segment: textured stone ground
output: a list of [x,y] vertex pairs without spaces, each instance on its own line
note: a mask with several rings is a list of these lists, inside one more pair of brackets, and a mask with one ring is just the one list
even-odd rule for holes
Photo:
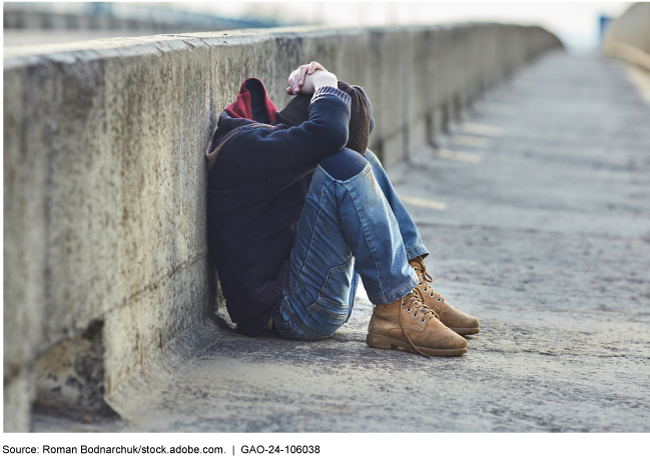
[[[470,352],[459,358],[428,358],[406,353],[373,349],[365,346],[365,331],[372,309],[370,303],[361,298],[349,323],[329,341],[314,343],[286,341],[269,334],[253,340],[226,329],[218,340],[200,352],[171,382],[142,404],[134,405],[127,422],[86,424],[36,415],[36,430],[264,432],[552,432],[650,432],[650,106],[644,102],[621,64],[598,56],[571,56],[558,52],[538,60],[476,104],[461,123],[439,142],[439,148],[478,155],[480,164],[437,157],[435,151],[423,151],[390,172],[401,195],[446,203],[446,211],[408,205],[432,254],[427,264],[436,279],[435,286],[455,306],[481,318],[482,333],[468,338]],[[502,136],[479,135],[473,123],[501,128]],[[484,139],[484,147],[468,146],[467,137]]]

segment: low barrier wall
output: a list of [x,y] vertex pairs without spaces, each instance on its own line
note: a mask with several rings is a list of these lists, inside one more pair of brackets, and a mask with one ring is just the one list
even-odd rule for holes
[[334,29],[310,27],[183,34],[4,49],[4,431],[25,431],[30,429],[30,408],[35,401],[96,412],[110,409],[102,401],[121,411],[115,394],[136,375],[148,376],[147,363],[211,318],[221,301],[206,241],[206,166],[203,154],[219,113],[234,99],[244,78],[254,76],[264,81],[272,98],[280,108],[290,99],[284,91],[287,75],[300,64],[316,59],[343,80],[365,87],[372,102],[376,126],[370,144],[388,166],[408,156],[409,152],[431,141],[438,132],[480,93],[513,70],[548,49],[562,47],[557,38],[540,28],[491,24],[470,24],[449,26]]
[[608,54],[625,60],[641,67],[650,72],[650,3],[635,3],[628,8],[622,15],[611,23],[607,30],[603,46],[603,50]]

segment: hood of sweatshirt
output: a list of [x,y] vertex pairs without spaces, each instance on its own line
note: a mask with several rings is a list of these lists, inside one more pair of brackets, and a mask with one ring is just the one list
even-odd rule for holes
[[278,109],[270,99],[263,83],[258,78],[248,78],[242,84],[236,100],[232,103],[221,113],[206,152],[210,169],[213,165],[220,145],[242,127],[258,124],[268,125],[274,122]]
[[224,110],[233,118],[247,119],[262,123],[269,124],[275,120],[275,114],[278,110],[268,96],[266,89],[262,82],[256,78],[248,78],[242,84],[236,100]]

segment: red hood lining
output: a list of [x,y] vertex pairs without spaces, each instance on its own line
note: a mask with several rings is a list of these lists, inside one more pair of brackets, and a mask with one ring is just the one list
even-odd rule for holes
[[247,78],[242,84],[236,100],[224,110],[231,116],[237,118],[242,118],[257,121],[253,116],[252,96],[248,88],[257,91],[259,95],[263,95],[263,102],[268,116],[271,122],[275,122],[275,114],[278,110],[268,96],[265,86],[258,78]]

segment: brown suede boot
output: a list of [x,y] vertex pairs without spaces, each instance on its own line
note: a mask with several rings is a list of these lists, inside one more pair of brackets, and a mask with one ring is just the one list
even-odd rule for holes
[[415,289],[401,299],[386,305],[376,305],[369,324],[368,334],[366,340],[368,346],[382,349],[401,348],[411,352],[427,356],[459,356],[467,352],[467,341],[441,323],[434,312],[423,303]]
[[409,260],[410,265],[415,271],[419,279],[418,289],[421,297],[425,304],[437,314],[442,323],[460,335],[468,335],[475,334],[480,332],[480,323],[478,319],[454,308],[438,293],[432,287],[433,277],[427,273],[422,255]]

